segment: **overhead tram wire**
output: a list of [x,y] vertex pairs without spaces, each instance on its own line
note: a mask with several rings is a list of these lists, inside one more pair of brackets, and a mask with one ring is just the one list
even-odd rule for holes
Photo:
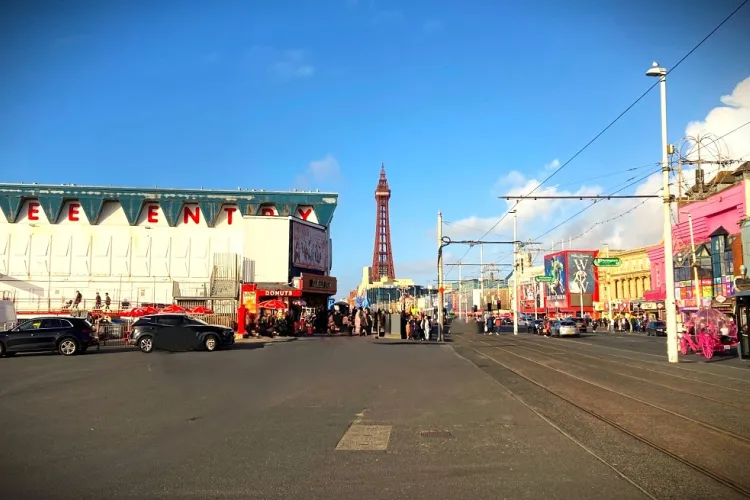
[[[532,241],[541,241],[542,238],[590,209],[598,203],[604,201],[605,197],[601,199],[597,199],[565,220],[557,224],[550,229],[538,236],[532,239]],[[629,183],[608,194],[610,195],[614,195],[623,191],[645,180],[659,171],[656,171],[651,171],[643,176],[637,177],[632,177],[625,182]],[[508,257],[511,253],[508,253],[498,258],[492,260],[500,261]],[[644,203],[654,198],[648,198],[642,202]]]
[[[605,200],[607,195],[611,196],[621,192],[647,179],[661,170],[660,165],[658,168],[650,171],[644,175],[638,176],[639,177],[634,176],[607,189],[605,194],[602,194],[603,198],[597,199],[566,220],[560,223],[542,235],[536,238],[533,238],[532,241],[539,241],[540,238],[576,217],[580,215],[598,203]],[[510,256],[510,252],[493,260],[500,261]]]
[[[587,149],[622,118],[626,114],[650,93],[655,87],[659,85],[659,79],[653,84],[622,112],[580,149],[569,159],[557,168],[524,197],[528,197],[536,191],[555,176]],[[710,32],[693,47],[667,71],[666,76],[673,72],[677,68],[720,29],[725,24],[740,10],[747,4],[750,0],[745,0],[737,7],[722,21]],[[513,207],[500,218],[479,240],[481,240],[493,231],[519,204],[520,200],[517,200]],[[463,260],[471,249],[471,246],[464,254],[459,261]],[[448,270],[447,275],[452,270]]]

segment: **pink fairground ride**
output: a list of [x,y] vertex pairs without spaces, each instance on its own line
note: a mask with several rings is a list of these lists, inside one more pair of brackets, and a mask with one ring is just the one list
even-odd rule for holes
[[711,359],[717,351],[723,353],[738,346],[737,328],[734,321],[715,309],[707,308],[693,313],[685,325],[686,330],[679,339],[680,351],[683,355],[693,352],[701,354],[707,359]]

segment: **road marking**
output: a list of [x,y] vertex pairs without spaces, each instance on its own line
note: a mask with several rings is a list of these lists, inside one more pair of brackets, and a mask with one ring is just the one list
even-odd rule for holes
[[385,451],[389,443],[392,426],[386,425],[365,425],[354,423],[341,438],[336,448],[337,451]]

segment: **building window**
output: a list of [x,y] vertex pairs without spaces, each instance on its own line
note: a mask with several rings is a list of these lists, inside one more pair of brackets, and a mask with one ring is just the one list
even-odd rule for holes
[[726,275],[726,253],[727,243],[725,235],[718,235],[711,238],[711,258],[712,278],[720,278],[724,275]]

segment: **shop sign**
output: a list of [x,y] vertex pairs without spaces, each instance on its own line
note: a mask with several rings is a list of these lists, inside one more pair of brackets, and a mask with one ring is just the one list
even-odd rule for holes
[[641,309],[644,310],[656,310],[657,306],[655,302],[643,302],[641,305]]
[[540,275],[541,276],[536,276],[535,279],[536,282],[549,283],[553,282],[553,278],[552,276]]
[[301,295],[301,291],[297,290],[258,290],[261,294],[266,296],[283,297],[296,297]]
[[597,267],[621,267],[621,259],[617,257],[605,257],[603,258],[593,258],[593,265]]
[[714,297],[714,300],[720,304],[724,303],[727,299],[726,297],[722,295],[717,295],[719,296]]
[[328,293],[329,294],[335,294],[337,290],[337,281],[335,277],[306,274],[304,272],[300,277],[302,290],[307,291]]

